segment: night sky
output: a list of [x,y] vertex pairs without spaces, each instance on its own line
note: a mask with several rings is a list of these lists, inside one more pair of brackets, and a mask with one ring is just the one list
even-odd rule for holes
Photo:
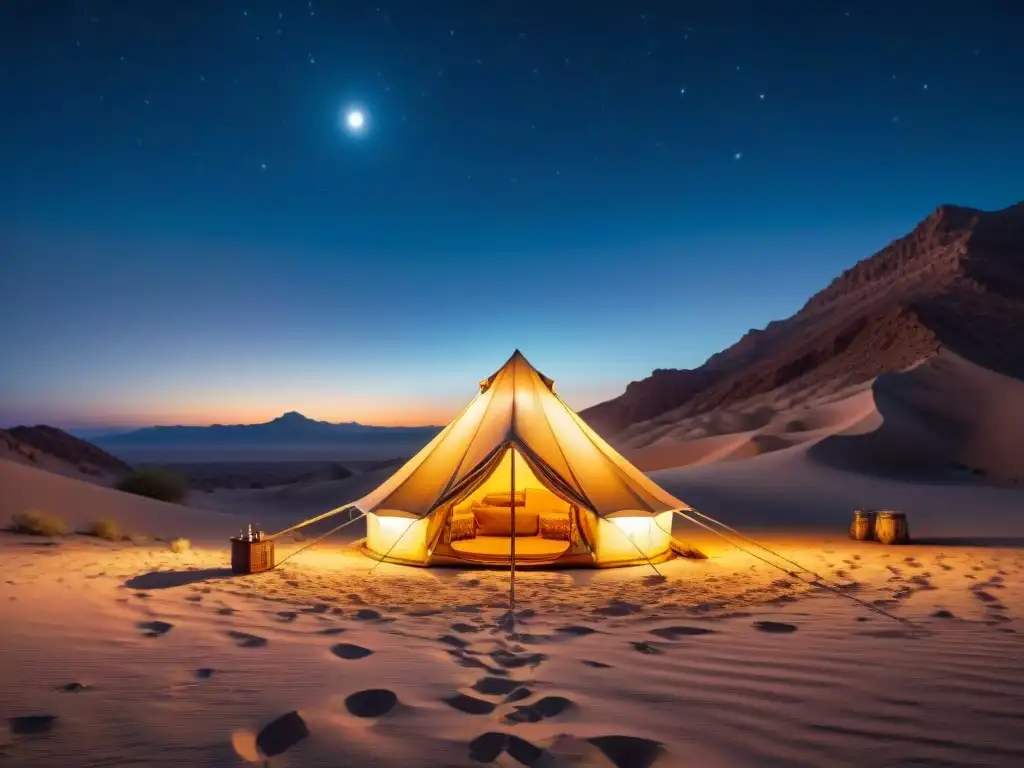
[[[444,0],[279,2],[8,0],[0,4],[0,361],[0,425],[45,422],[64,426],[266,420],[293,408],[317,418],[384,423],[443,422],[517,346],[578,409],[616,394],[655,367],[694,367],[750,329],[790,314],[840,271],[904,233],[943,201],[996,209],[1024,199],[1024,3],[1014,0],[744,1]],[[348,130],[345,110],[363,110],[362,131]]]

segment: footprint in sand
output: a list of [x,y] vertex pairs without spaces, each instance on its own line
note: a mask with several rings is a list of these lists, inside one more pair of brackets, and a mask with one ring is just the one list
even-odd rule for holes
[[922,634],[913,630],[899,629],[881,629],[855,633],[859,635],[877,638],[906,638],[917,637]]
[[938,609],[930,615],[935,618],[950,619],[954,618],[954,614],[950,611],[945,609]]
[[452,635],[443,635],[437,638],[437,641],[443,643],[454,646],[456,648],[463,649],[469,646],[469,643],[459,638]]
[[325,635],[330,636],[335,636],[346,632],[346,629],[341,627],[330,627],[318,631],[317,634]]
[[137,625],[139,629],[143,630],[143,634],[148,637],[159,637],[165,635],[172,629],[174,625],[167,622],[159,621],[149,621],[147,622],[139,622]]
[[374,718],[379,717],[391,711],[398,702],[398,697],[393,691],[386,689],[368,689],[351,694],[345,700],[345,706],[349,713],[359,718]]
[[331,652],[339,658],[346,660],[357,660],[365,658],[373,654],[372,650],[357,645],[351,644],[340,643],[331,647]]
[[688,636],[697,636],[717,633],[716,631],[708,628],[689,626],[670,626],[650,630],[651,634],[664,639],[673,640]]
[[280,611],[275,615],[282,621],[288,622],[292,622],[296,620],[298,615],[297,612],[291,611]]
[[488,701],[460,693],[454,696],[441,699],[447,704],[454,709],[466,714],[475,715],[488,715],[492,713],[496,706],[493,702]]
[[517,723],[536,723],[562,714],[575,706],[571,700],[558,696],[547,696],[532,704],[517,706],[514,711],[505,716],[505,722],[510,724]]
[[558,628],[554,631],[570,636],[575,637],[583,636],[595,633],[597,630],[587,626],[581,625],[570,625]]
[[514,761],[526,766],[532,766],[537,764],[544,755],[544,751],[527,741],[514,735],[497,732],[488,732],[472,740],[469,744],[470,759],[476,762],[485,763],[494,763],[503,753],[507,753]]
[[631,646],[638,652],[650,655],[654,655],[664,653],[659,648],[645,641],[632,641]]
[[483,628],[461,622],[457,622],[451,625],[451,629],[456,632],[463,633],[475,633],[480,631]]
[[611,617],[622,617],[638,613],[642,610],[642,606],[626,602],[616,600],[612,600],[605,606],[593,610],[593,613]]
[[10,717],[8,721],[11,732],[15,735],[40,735],[48,733],[53,730],[58,720],[58,716],[54,715],[29,715],[25,716]]
[[444,612],[440,609],[434,609],[420,609],[408,612],[407,616],[414,617],[426,617],[438,615]]
[[213,668],[200,668],[195,671],[196,677],[200,679],[209,679],[214,675],[215,671]]
[[779,633],[777,634],[791,633],[797,631],[797,626],[790,624],[781,622],[767,621],[757,621],[753,623],[754,628],[760,631],[768,633]]
[[382,615],[376,610],[366,608],[357,610],[352,616],[352,618],[362,621],[376,621],[381,619]]
[[67,692],[71,693],[89,690],[89,686],[76,682],[71,682],[56,687],[55,690],[62,692]]
[[228,616],[235,614],[235,609],[228,607],[224,607],[217,609],[216,613],[219,615]]
[[516,653],[503,649],[499,649],[489,653],[492,660],[500,666],[506,669],[520,668],[526,666],[535,667],[547,659],[546,655],[542,653]]
[[446,649],[448,653],[456,664],[463,667],[483,670],[492,674],[501,675],[508,674],[504,669],[492,667],[461,649]]
[[186,601],[194,603],[198,603],[202,601],[203,598],[202,595],[190,595],[185,597]]
[[603,662],[592,660],[581,660],[581,663],[590,667],[600,669],[607,669],[612,667],[612,665]]
[[586,739],[592,744],[602,751],[617,768],[650,768],[665,751],[662,744],[652,740],[636,737],[621,735],[610,735]]
[[489,696],[504,696],[509,694],[517,688],[519,684],[515,681],[507,678],[486,676],[479,679],[472,687],[473,690],[481,694]]
[[266,758],[270,758],[284,753],[309,736],[309,728],[299,712],[291,711],[281,716],[262,728],[253,740],[251,734],[238,733],[233,736],[233,743],[238,754],[249,762],[262,762]]
[[533,691],[525,686],[520,686],[507,695],[504,700],[504,703],[511,703],[523,700],[533,695]]
[[227,636],[233,639],[239,647],[246,648],[252,648],[263,647],[268,644],[268,640],[262,637],[239,631],[227,631]]

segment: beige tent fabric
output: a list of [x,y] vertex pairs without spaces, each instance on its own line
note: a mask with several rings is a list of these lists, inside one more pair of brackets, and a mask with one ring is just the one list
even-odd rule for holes
[[595,433],[555,394],[552,380],[536,371],[518,349],[497,372],[481,383],[480,391],[466,409],[423,449],[398,470],[387,482],[352,505],[364,512],[384,516],[422,518],[479,482],[481,467],[494,461],[509,442],[517,447],[535,471],[551,488],[600,517],[655,515],[674,509],[690,509],[687,505],[651,481]]

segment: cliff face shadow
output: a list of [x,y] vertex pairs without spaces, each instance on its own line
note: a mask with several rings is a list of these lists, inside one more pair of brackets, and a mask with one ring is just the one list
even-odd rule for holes
[[124,582],[124,586],[133,589],[148,590],[174,588],[207,581],[231,577],[233,573],[230,568],[214,568],[208,569],[177,571],[154,571],[133,577]]

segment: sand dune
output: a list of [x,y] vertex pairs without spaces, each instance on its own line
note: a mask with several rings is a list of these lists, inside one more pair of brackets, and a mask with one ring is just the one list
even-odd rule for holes
[[240,524],[238,519],[224,514],[156,501],[55,474],[21,464],[0,460],[0,523],[5,523],[12,515],[28,510],[39,510],[62,517],[73,530],[102,518],[113,518],[123,525],[125,532],[167,538],[181,536],[206,541],[220,541],[237,532]]
[[744,459],[799,446],[812,446],[810,458],[832,467],[885,475],[917,474],[935,479],[971,475],[1002,485],[1024,484],[1024,453],[1016,448],[1024,432],[1024,382],[999,375],[946,351],[902,373],[889,374],[853,387],[820,386],[808,392],[783,388],[736,405],[726,411],[676,421],[671,413],[628,429],[621,437],[618,445],[639,466],[647,471]]

